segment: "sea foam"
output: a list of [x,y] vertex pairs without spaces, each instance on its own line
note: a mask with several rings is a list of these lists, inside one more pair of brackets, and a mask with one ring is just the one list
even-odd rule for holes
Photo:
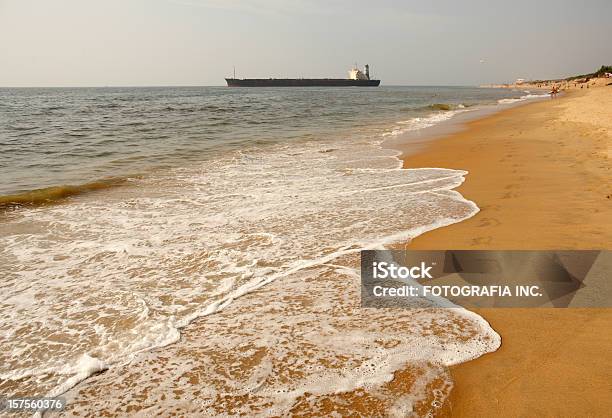
[[534,94],[528,93],[528,94],[521,96],[518,98],[509,98],[499,99],[498,102],[500,104],[511,104],[521,102],[526,100],[535,99],[540,99],[547,98],[549,94]]
[[[81,196],[63,205],[26,209],[8,215],[0,239],[0,261],[8,273],[3,283],[1,361],[0,377],[5,393],[59,394],[95,372],[111,368],[97,379],[108,392],[105,397],[119,396],[112,385],[128,390],[152,384],[164,373],[179,374],[192,367],[204,366],[210,373],[205,390],[199,399],[213,400],[225,391],[257,399],[238,408],[245,413],[287,412],[299,401],[317,403],[311,395],[327,396],[366,388],[374,393],[390,381],[395,371],[411,364],[418,378],[409,397],[393,408],[408,410],[431,394],[431,382],[442,382],[436,403],[442,401],[452,385],[443,367],[472,359],[499,346],[499,337],[481,317],[460,308],[440,310],[428,300],[409,313],[365,310],[358,307],[358,251],[410,239],[426,231],[470,218],[479,208],[453,190],[462,183],[467,172],[440,168],[404,169],[396,151],[381,147],[382,137],[357,137],[349,139],[281,144],[226,153],[213,160],[136,180],[133,186]],[[399,123],[389,135],[434,124],[453,115],[452,111]],[[165,348],[173,353],[164,360],[147,351],[179,341],[180,331],[199,317],[191,339]],[[215,413],[215,402],[199,402],[200,412]],[[159,391],[156,407],[168,406],[172,401],[163,402]],[[238,367],[230,374],[218,370]],[[111,386],[104,386],[103,379],[112,379]],[[256,356],[257,364],[245,366]],[[294,378],[279,378],[285,373]]]

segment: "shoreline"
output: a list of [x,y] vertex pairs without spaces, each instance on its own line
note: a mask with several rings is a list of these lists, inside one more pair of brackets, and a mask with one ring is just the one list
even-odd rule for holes
[[[418,154],[435,142],[441,138],[449,136],[465,131],[468,127],[469,123],[481,120],[498,114],[508,110],[543,101],[549,98],[541,94],[540,96],[520,99],[511,99],[518,101],[508,102],[500,102],[493,104],[483,104],[473,108],[451,110],[452,114],[449,118],[419,129],[409,130],[396,136],[385,139],[382,144],[382,148],[391,149],[400,153],[398,158],[403,162],[408,156]],[[414,168],[412,167],[406,167],[404,163],[403,168]],[[539,89],[540,93],[544,90]]]
[[[90,408],[86,405],[92,402],[90,396],[98,393],[108,388],[103,383],[111,379],[113,385],[118,385],[120,381],[124,385],[125,392],[119,391],[121,393],[110,393],[113,391],[105,390],[109,394],[102,400],[106,403],[103,407],[109,410],[113,408],[116,402],[111,402],[114,396],[118,396],[124,403],[130,403],[130,398],[120,398],[130,389],[142,383],[136,375],[138,374],[142,375],[150,372],[152,376],[159,376],[158,370],[163,369],[167,373],[174,373],[175,371],[172,364],[165,363],[167,359],[182,358],[185,364],[190,364],[193,362],[203,364],[208,358],[209,364],[214,363],[215,367],[222,368],[231,366],[231,362],[229,366],[224,359],[219,359],[210,355],[210,351],[206,352],[205,350],[208,346],[202,343],[207,338],[206,333],[206,325],[215,325],[217,321],[221,322],[230,318],[229,323],[238,321],[234,318],[238,317],[242,321],[241,310],[254,309],[251,305],[255,299],[254,306],[257,306],[257,299],[254,295],[250,298],[241,298],[233,294],[228,297],[223,298],[219,297],[212,303],[203,307],[190,315],[185,326],[176,326],[176,322],[172,322],[172,327],[179,329],[181,334],[180,338],[181,344],[172,344],[163,346],[147,347],[146,351],[142,351],[135,355],[132,363],[122,364],[121,360],[106,363],[113,366],[103,373],[96,373],[97,370],[89,368],[85,370],[83,376],[87,375],[85,379],[64,394],[67,397],[74,397],[70,401],[75,403],[75,410],[79,410],[82,408]],[[413,385],[415,385],[416,380],[420,379],[420,376],[424,376],[423,379],[430,377],[428,372],[439,372],[441,381],[431,382],[440,386],[440,390],[446,391],[448,388],[444,379],[448,373],[446,369],[440,371],[437,368],[430,370],[427,365],[414,365],[412,373],[397,371],[404,376],[409,376],[414,380]],[[389,181],[394,179],[389,177],[387,170],[391,169],[400,176],[407,176],[411,174],[404,170],[401,170],[402,161],[398,157],[399,154],[396,150],[391,157],[384,149],[381,153],[387,161],[390,157],[393,161],[392,165],[386,164],[381,172],[381,177],[384,177],[385,181]],[[281,295],[284,290],[280,283],[270,282],[268,286],[262,286],[261,288],[253,289],[253,294],[263,294],[272,295],[276,293]],[[342,294],[350,294],[350,300],[358,300],[358,294],[353,292],[360,287],[354,283],[355,277],[349,276],[352,280],[342,281]],[[358,303],[349,303],[346,308],[351,314],[346,316],[351,317],[356,324],[362,321],[361,317],[369,315],[361,311]],[[316,309],[316,305],[311,308],[312,303],[305,296],[301,295],[304,289],[300,287],[294,292],[298,296],[292,295],[285,297],[281,297],[280,300],[284,301],[290,297],[295,299],[295,303],[303,303],[305,298],[307,302],[305,308],[306,312],[309,309]],[[373,152],[379,152],[379,142],[368,141],[365,146],[367,146],[366,150],[368,158],[371,157]],[[311,158],[321,159],[319,152],[324,156],[329,156],[328,145],[325,145],[322,150],[320,146],[311,153]],[[467,348],[468,355],[472,358],[482,354],[482,347],[476,346],[471,346]],[[473,322],[476,329],[480,329],[482,318],[470,312],[466,311],[467,316],[474,318]],[[254,358],[246,357],[249,353],[241,354],[245,356],[244,361],[252,362],[256,366],[262,361],[259,356],[264,354],[258,354]],[[428,217],[427,209],[425,206],[421,212],[421,216],[415,219],[413,223],[418,226],[424,219]],[[396,212],[388,209],[390,207],[388,203],[389,199],[381,199],[380,204],[381,207],[387,207],[388,213],[391,215]],[[235,391],[235,394],[230,391],[231,395],[235,400],[231,401],[237,405],[241,398],[240,391]],[[186,388],[181,388],[174,386],[177,390],[198,392],[201,388],[197,386]],[[193,379],[209,379],[217,372],[211,372],[207,374],[204,373],[200,376],[193,377]],[[160,397],[156,399],[152,394],[152,397],[157,405],[162,406],[169,406],[169,404],[162,402],[166,399]],[[359,329],[367,330],[367,326],[377,321],[364,321],[359,327],[353,326]],[[451,188],[454,189],[459,182],[459,177],[463,182],[463,174],[455,173],[456,180]],[[360,193],[364,192],[364,181],[360,181],[355,187]],[[352,160],[357,145],[353,143],[348,154]],[[396,236],[394,232],[393,236],[398,239],[393,241],[395,242],[404,240],[413,235]],[[403,388],[406,392],[401,394],[404,396],[412,396],[410,393],[411,386],[404,386]],[[389,215],[390,220],[389,225],[392,231],[396,231],[397,226]],[[333,158],[334,162],[342,156],[340,148],[335,155],[327,158]],[[313,176],[313,165],[311,164],[306,167],[309,176]],[[172,381],[165,384],[164,388],[170,390],[176,382]],[[297,355],[291,357],[292,361],[302,361],[304,357]],[[327,398],[334,398],[332,393],[327,396],[321,396],[320,401],[325,403]],[[396,343],[399,344],[403,341],[397,341],[385,348],[390,350],[394,348]],[[355,246],[352,250],[355,254],[360,249],[357,241]],[[326,170],[324,180],[329,183],[331,179]],[[376,179],[376,175],[368,173],[366,179]],[[145,362],[155,363],[155,368],[153,371]],[[449,321],[454,320],[450,316],[441,315],[443,319]],[[141,405],[130,405],[130,408],[144,408],[147,406]],[[164,194],[168,194],[172,195],[174,191],[171,187],[170,190],[164,190]],[[416,207],[421,207],[421,200],[415,198]],[[378,240],[377,237],[381,231],[377,229],[374,233],[373,237]],[[268,356],[275,361],[283,360],[282,357],[274,358],[276,356]],[[291,165],[292,174],[295,174],[296,164]],[[331,276],[337,274],[342,274],[335,270],[328,274]],[[217,311],[216,306],[228,307],[229,308]],[[320,321],[325,322],[325,317],[319,312]],[[398,206],[405,206],[406,202],[398,201]],[[181,199],[192,196],[181,193]],[[149,392],[156,395],[155,388],[151,388]],[[418,387],[413,391],[421,396]],[[202,206],[196,206],[195,208],[199,213]],[[192,219],[196,218],[200,214],[198,213],[190,217]],[[407,346],[408,350],[404,350],[405,353],[410,353],[410,346]],[[311,349],[315,352],[319,349],[317,345],[313,345],[316,349]],[[323,267],[325,263],[321,260],[318,264]],[[293,368],[287,368],[290,370],[285,373],[293,373]],[[246,374],[250,372],[248,368],[242,371]],[[457,344],[460,346],[464,342],[458,340]],[[346,357],[346,361],[350,361],[351,357],[350,355]],[[327,295],[327,291],[318,293],[323,295]],[[461,361],[466,361],[467,357],[461,357]],[[268,300],[274,299],[270,296],[264,298]],[[239,209],[243,210],[243,205],[239,204]],[[371,210],[369,213],[378,213],[380,212]],[[284,303],[279,302],[279,306],[284,307]],[[236,374],[235,378],[239,379],[242,377]],[[413,230],[407,224],[408,231]],[[198,408],[197,404],[189,408]],[[465,315],[461,315],[461,320],[464,320]],[[246,168],[241,166],[240,170],[246,170]],[[319,182],[315,183],[317,191]],[[272,323],[272,321],[262,321],[265,323]],[[396,183],[391,183],[390,186],[396,186]],[[216,315],[208,315],[214,311]],[[388,318],[394,322],[396,318]],[[345,304],[339,304],[344,309]],[[359,408],[358,402],[354,408]],[[288,289],[292,289],[289,282]],[[238,329],[234,331],[238,336]],[[417,334],[417,338],[424,337]],[[273,326],[270,332],[275,331]],[[371,332],[371,335],[376,335],[375,332]],[[257,370],[257,367],[252,367],[253,370]],[[330,320],[336,320],[338,318],[331,318]],[[437,347],[434,343],[432,349]],[[426,403],[422,408],[428,407]],[[462,326],[467,326],[462,321]],[[323,361],[328,361],[326,356]],[[374,399],[376,396],[369,394]],[[307,161],[304,157],[301,161]],[[191,265],[189,269],[195,269]],[[214,306],[214,310],[208,308]],[[149,220],[143,221],[148,224]],[[219,331],[218,335],[224,334]],[[490,348],[494,350],[497,346]],[[325,269],[331,268],[328,265]],[[248,338],[242,341],[249,341]],[[131,367],[135,364],[138,367]],[[298,283],[301,287],[303,283]],[[322,300],[318,299],[318,304]],[[345,192],[344,188],[340,191]],[[426,172],[430,170],[421,170]],[[390,191],[390,194],[396,192]],[[395,196],[389,196],[390,199]],[[240,340],[239,337],[234,340]],[[215,352],[220,350],[211,350]],[[294,352],[299,353],[296,349]],[[307,188],[302,190],[310,190]],[[183,188],[179,191],[183,192]],[[306,267],[302,270],[306,271]],[[414,347],[418,347],[417,343]],[[371,349],[369,345],[367,349]],[[359,387],[359,391],[363,390]],[[412,182],[407,183],[412,185]],[[167,218],[168,214],[167,215],[163,218]],[[250,315],[253,315],[252,310]],[[369,378],[374,380],[374,377]],[[348,397],[352,396],[349,393]],[[368,410],[363,410],[364,413]],[[426,354],[428,351],[424,350]],[[433,362],[437,361],[435,358]],[[92,407],[96,405],[91,404]],[[498,338],[497,334],[494,335]],[[332,151],[336,151],[334,148]],[[198,197],[192,197],[195,199]],[[437,223],[435,226],[439,226]],[[266,329],[261,331],[267,331]],[[348,140],[346,143],[349,144]],[[368,314],[373,315],[373,313]],[[245,328],[243,327],[241,331]],[[173,402],[169,400],[168,402]],[[98,404],[97,406],[102,406]]]
[[[403,149],[404,169],[437,166],[469,171],[465,182],[455,190],[478,205],[481,211],[473,217],[459,223],[427,232],[405,246],[411,249],[607,249],[612,243],[612,228],[601,228],[609,223],[611,197],[605,185],[610,179],[609,142],[612,131],[605,115],[612,105],[612,90],[601,87],[578,92],[570,91],[560,98],[523,104],[470,122],[456,132],[432,138],[416,152],[408,152],[411,144],[407,140]],[[608,391],[612,361],[606,353],[612,345],[608,330],[612,322],[612,309],[553,309],[545,308],[523,309],[475,309],[502,336],[502,345],[497,351],[451,368],[455,386],[441,412],[441,416],[513,416],[538,415],[557,416],[604,415],[612,406]]]
[[[193,361],[202,357],[202,341],[204,330],[208,321],[214,321],[219,320],[215,314],[210,317],[199,317],[181,330],[181,344],[173,344],[160,348],[153,349],[144,353],[136,359],[132,365],[136,364],[139,371],[136,373],[145,373],[141,370],[147,370],[147,366],[142,363],[156,363],[165,361],[168,358],[173,358],[185,353],[187,351],[191,351],[186,361]],[[118,364],[117,367],[100,374],[91,376],[77,385],[64,395],[73,399],[70,400],[76,403],[75,408],[78,410],[86,407],[87,402],[86,400],[103,388],[106,381],[111,380],[116,383],[117,374],[122,376],[126,376],[126,383],[134,383],[132,379],[138,380],[134,377],[129,377],[135,374],[128,369],[132,368]],[[395,373],[405,392],[403,392],[391,385],[396,391],[403,396],[411,396],[410,391],[415,384],[414,379],[424,372],[417,368],[421,366],[413,365],[407,369],[398,368]],[[228,308],[235,314],[241,305],[249,303],[249,300],[242,300],[242,298],[237,298]],[[275,288],[278,284],[271,283],[255,292],[260,293],[274,293],[275,290],[280,293],[280,289]],[[465,314],[478,318],[473,322],[478,325],[482,320],[481,316],[472,313],[466,310]],[[353,391],[339,399],[339,403],[352,399],[351,396],[356,395]],[[421,411],[426,410],[428,404],[424,399],[418,403],[424,405],[414,407]],[[333,399],[335,395],[325,395],[320,397],[320,402],[327,402]],[[359,408],[366,408],[355,401],[353,407],[366,414],[367,410]],[[446,390],[445,384],[437,380],[431,385],[439,385],[441,390]],[[352,282],[348,281],[342,284],[349,288],[353,287]],[[398,156],[397,161],[397,170],[399,170],[402,163]],[[412,383],[408,386],[403,379],[412,379]],[[375,391],[367,394],[375,399]],[[408,235],[402,238],[398,237],[399,241],[407,239]],[[469,358],[474,358],[483,353],[481,352]],[[465,115],[473,115],[470,117],[476,117],[470,112]],[[488,108],[487,112],[495,111]],[[303,296],[297,298],[298,302]],[[383,390],[390,389],[385,386]],[[358,306],[356,312],[360,312]],[[355,290],[359,286],[354,286]],[[355,295],[356,300],[359,295]],[[447,373],[445,368],[443,373]],[[171,356],[167,353],[173,353]],[[392,334],[387,337],[391,338]],[[362,392],[356,391],[357,394]],[[295,358],[299,359],[299,355]],[[467,361],[463,359],[460,361]]]
[[[138,356],[138,360],[133,363],[143,366],[133,371],[129,365],[118,365],[118,370],[110,371],[99,374],[95,373],[66,393],[74,396],[78,391],[79,395],[83,394],[85,399],[81,400],[74,399],[77,404],[75,407],[79,410],[79,405],[83,408],[96,407],[93,402],[89,407],[87,404],[87,399],[99,394],[98,390],[105,388],[104,382],[110,382],[106,389],[110,391],[109,394],[113,393],[111,389],[118,381],[112,377],[116,377],[119,371],[121,376],[128,376],[126,381],[122,381],[124,385],[123,389],[127,391],[136,390],[142,382],[140,379],[140,373],[147,370],[148,365],[155,364],[150,371],[154,372],[153,376],[161,377],[157,374],[157,365],[169,359],[179,358],[182,354],[186,364],[197,359],[201,359],[207,354],[204,350],[202,346],[205,336],[208,331],[206,327],[207,321],[212,321],[213,325],[217,320],[222,321],[214,315],[207,319],[199,318],[188,325],[190,332],[185,332],[181,337],[183,344],[178,344],[155,349]],[[436,139],[436,133],[444,132],[452,138],[462,135],[467,135],[471,130],[473,125],[504,115],[509,112],[527,107],[521,105],[529,103],[529,101],[516,106],[512,105],[502,108],[483,110],[482,114],[478,112],[468,112],[456,119],[454,118],[429,129],[424,129],[422,135],[420,131],[416,131],[415,136],[422,136],[423,148],[411,156],[403,159],[419,158],[431,151],[437,155],[439,146],[444,139]],[[406,395],[405,390],[410,396],[411,385],[414,385],[414,377],[420,373],[417,369],[408,367],[403,369],[399,368],[394,372],[395,378],[389,384],[384,386],[384,390],[398,390],[397,394]],[[436,234],[440,231],[453,230],[467,222],[471,222],[474,218],[480,215],[476,214],[477,215],[467,219],[444,227],[439,227],[415,238],[416,243],[420,242],[423,237],[428,237],[432,234]],[[369,406],[362,405],[357,401],[362,395],[360,391],[355,392],[349,392],[344,396],[340,396],[339,403],[341,404],[346,401],[350,401],[357,410],[364,412]],[[444,414],[450,407],[458,408],[458,404],[454,402],[454,397],[458,395],[461,400],[469,398],[470,394],[465,392],[458,384],[457,389],[452,392],[446,403],[445,409],[441,409]],[[272,284],[256,291],[258,293],[273,295],[275,290],[280,293],[282,286],[277,283],[278,289]],[[451,371],[459,370],[463,369],[465,365],[477,362],[482,358],[495,358],[492,352],[490,356],[483,356],[475,360],[456,366],[450,367]],[[479,311],[475,311],[474,316],[478,315],[479,319],[489,320],[494,330],[498,330],[497,325],[488,317],[488,313],[483,313]],[[459,166],[455,166],[451,163],[439,164],[434,157],[434,163],[425,166],[428,167],[445,167],[462,169]],[[238,297],[230,309],[239,310],[239,306],[243,306],[248,305],[248,301]],[[470,168],[470,172],[465,178],[464,184],[459,187],[455,187],[451,190],[456,190],[462,193],[466,183],[470,183],[473,175]],[[434,400],[425,398],[414,407],[419,411],[424,411],[429,402]],[[318,399],[321,403],[332,402],[335,395],[326,395]],[[470,201],[480,205],[479,200],[470,195],[466,195],[466,199],[470,199]],[[441,385],[440,387],[446,391],[447,388],[446,383],[441,383],[437,380],[431,384]],[[198,380],[206,376],[198,374],[194,376],[192,375],[188,378]],[[156,396],[155,388],[151,387],[149,391],[153,400]],[[392,141],[397,144],[398,140],[407,138],[409,136],[401,136]],[[413,152],[415,147],[415,143],[406,144]],[[346,286],[352,287],[351,282],[342,283],[346,287],[342,290],[347,291]],[[298,299],[293,299],[294,295],[291,295],[292,300],[297,300],[299,303],[303,303],[301,295]],[[439,373],[442,379],[444,378],[447,368]],[[139,408],[143,405],[130,405],[129,408]],[[368,396],[376,394],[373,392],[363,391]],[[311,305],[309,301],[304,305],[304,309]],[[254,362],[260,362],[259,357],[255,356]],[[396,238],[401,241],[407,239],[407,235],[402,238]],[[406,162],[404,161],[404,168],[420,168],[418,167],[406,167]],[[397,150],[401,150],[396,144],[392,147]],[[184,390],[180,386],[174,388],[177,390]],[[168,390],[172,387],[171,383],[166,386]],[[364,331],[367,330],[367,326],[362,325]],[[481,413],[486,413],[491,412],[486,409]],[[470,121],[464,126],[461,122]],[[172,369],[171,365],[166,365],[168,369]],[[263,299],[271,300],[271,296]],[[577,328],[575,327],[571,329],[575,332]],[[505,337],[505,331],[500,333]],[[191,340],[190,345],[184,345]],[[402,164],[401,158],[397,163]],[[121,394],[114,394],[115,396],[122,395]],[[440,248],[447,248],[444,245]],[[124,400],[129,403],[129,399]],[[353,395],[357,396],[354,400]],[[458,382],[462,381],[457,378]],[[403,320],[407,320],[406,316]],[[371,399],[375,399],[374,395]],[[159,382],[154,385],[159,385]],[[421,402],[423,405],[419,406]]]

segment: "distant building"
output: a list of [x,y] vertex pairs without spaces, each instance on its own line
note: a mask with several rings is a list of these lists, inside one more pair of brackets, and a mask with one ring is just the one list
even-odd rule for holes
[[515,82],[515,84],[519,85],[525,83],[525,79],[523,78],[517,78]]

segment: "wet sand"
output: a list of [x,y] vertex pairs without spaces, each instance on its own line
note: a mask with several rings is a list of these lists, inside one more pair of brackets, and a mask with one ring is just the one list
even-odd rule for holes
[[[405,155],[405,168],[442,167],[469,170],[466,181],[458,190],[467,198],[476,202],[482,211],[466,221],[426,233],[406,246],[415,249],[610,249],[612,245],[612,117],[612,87],[602,82],[599,87],[570,90],[565,96],[513,108],[480,120],[469,122],[465,130],[436,139],[415,155]],[[537,309],[483,309],[477,310],[502,337],[502,346],[498,351],[452,368],[451,372],[455,385],[441,415],[462,417],[491,416],[606,416],[612,408],[612,333],[612,309]]]

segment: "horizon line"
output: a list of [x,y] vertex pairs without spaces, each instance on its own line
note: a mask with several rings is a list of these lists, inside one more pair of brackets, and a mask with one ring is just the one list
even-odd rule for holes
[[[230,87],[224,84],[161,84],[157,85],[73,85],[75,86],[66,85],[48,86],[50,85],[38,86],[0,86],[0,89],[9,89],[13,88],[18,89],[32,89],[39,88],[43,89],[62,88],[163,88],[198,87]],[[425,84],[382,84],[378,87],[479,87],[485,85],[493,85],[512,84],[510,83],[494,83],[472,84],[435,84],[427,83]],[[276,87],[279,88],[306,88],[319,87],[317,86],[309,86],[303,87],[298,86],[294,87]],[[347,88],[358,87],[360,86],[347,86],[341,88]],[[236,87],[239,88],[246,88],[244,87]],[[254,87],[257,88],[263,88],[261,87]],[[262,87],[265,88],[271,88],[269,87]]]

